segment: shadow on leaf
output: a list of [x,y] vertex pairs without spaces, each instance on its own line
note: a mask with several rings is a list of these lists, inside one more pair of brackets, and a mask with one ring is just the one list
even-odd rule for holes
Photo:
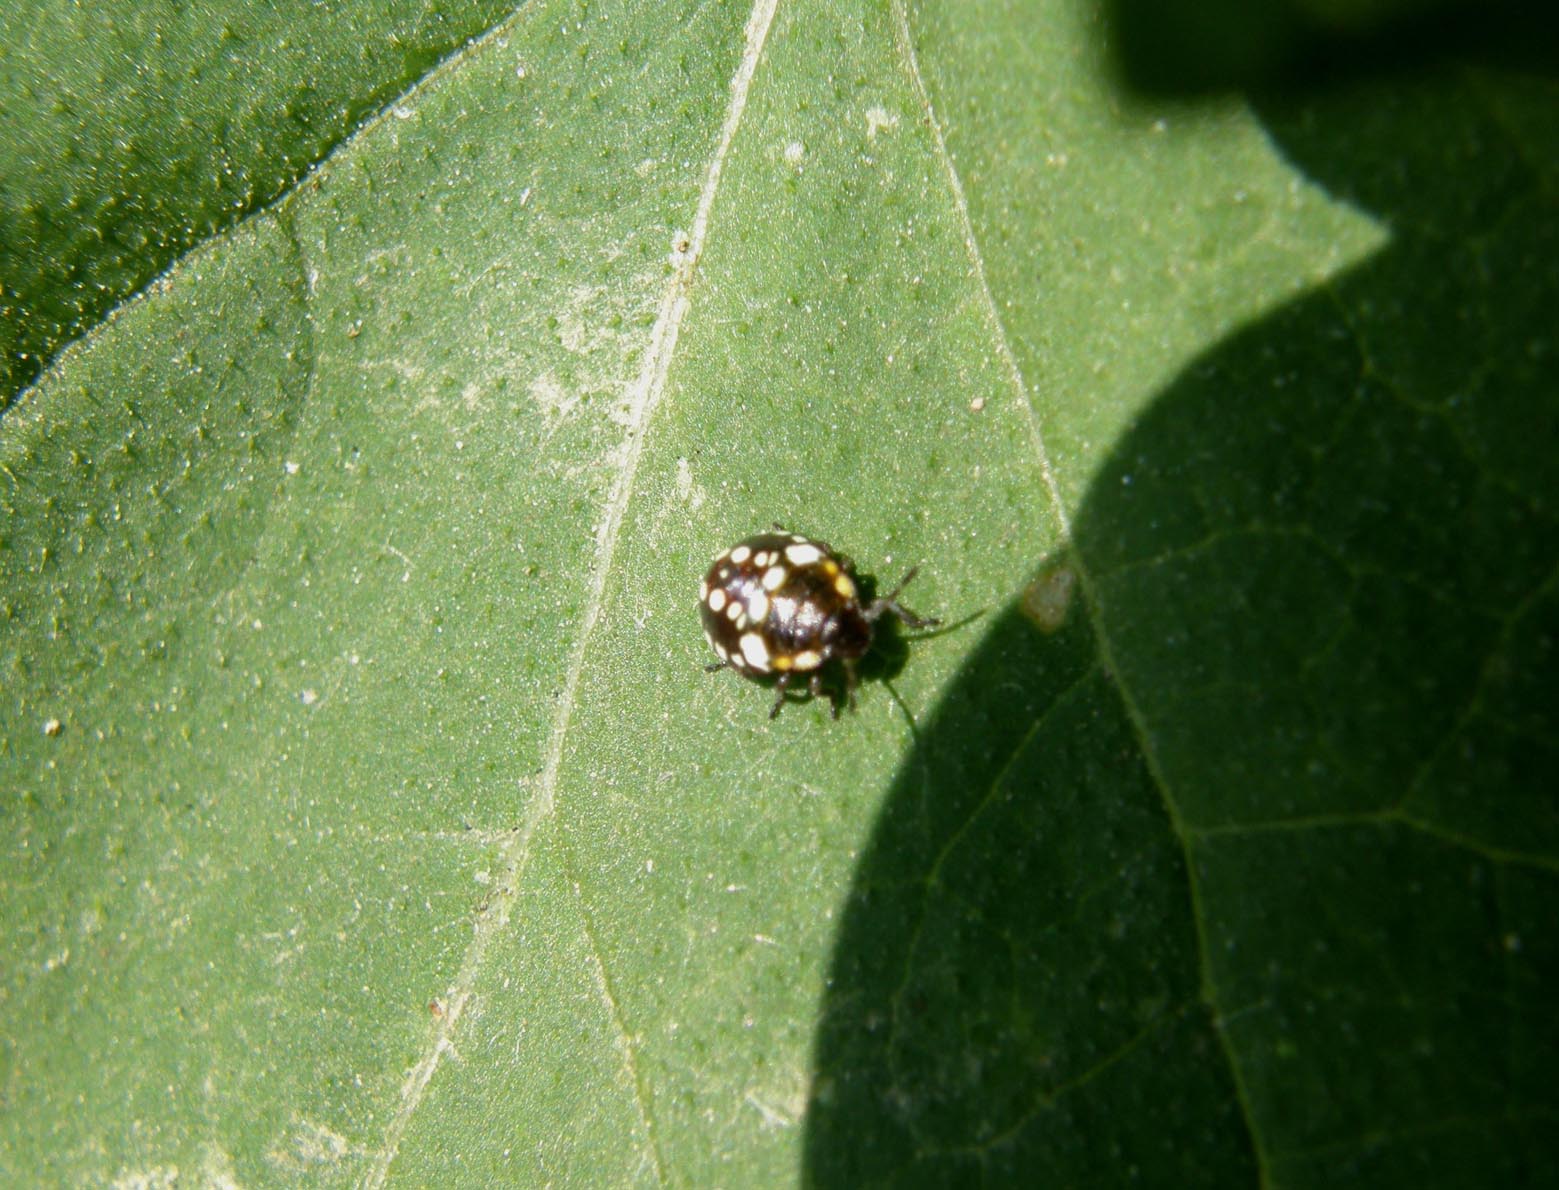
[[1294,88],[1380,75],[1383,70],[1414,67],[1425,62],[1466,61],[1471,55],[1512,66],[1547,62],[1559,31],[1559,16],[1550,7],[1515,0],[1219,0],[1111,0],[1112,38],[1121,70],[1138,90],[1169,95],[1205,92],[1229,87]]
[[1559,123],[1549,81],[1450,73],[1261,107],[1269,135],[1311,179],[1385,219],[1394,234],[1382,253],[1209,351],[1157,398],[1095,479],[1073,526],[1081,598],[1068,605],[1061,558],[1001,617],[924,728],[889,796],[846,907],[816,1040],[806,1173],[814,1185],[917,1184],[1516,1185],[1559,1163],[1559,1097],[1545,1071],[1559,1046],[1552,1000],[1559,991],[1559,766],[1555,765],[1559,526],[1553,501],[1559,323]]

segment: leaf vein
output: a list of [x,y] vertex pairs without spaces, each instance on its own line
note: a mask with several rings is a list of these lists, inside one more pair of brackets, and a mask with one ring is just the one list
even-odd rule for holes
[[[893,0],[896,41],[946,179],[975,281],[1001,358],[1020,409],[1024,413],[1041,480],[1051,504],[1060,539],[1057,547],[1064,548],[1072,541],[1071,523],[1022,369],[1005,328],[988,279],[964,188],[950,153],[914,49],[905,0]],[[1116,689],[1150,775],[1160,796],[1184,859],[1192,919],[1197,941],[1202,1000],[1218,1020],[1218,1003],[1211,976],[1204,919],[1188,831],[1153,747],[1144,717],[1125,684],[1102,619],[1095,581],[1082,557],[1074,550],[1074,565],[1104,667],[1117,676]],[[1228,1037],[1220,1027],[1216,1033],[1247,1132],[1262,1186],[1272,1185],[1269,1163],[1259,1138],[1247,1088]]]
[[[403,1083],[400,1103],[365,1184],[378,1188],[385,1183],[401,1142],[449,1043],[471,994],[491,943],[508,928],[515,891],[526,867],[537,830],[555,811],[558,778],[590,642],[603,615],[612,564],[635,480],[648,424],[664,393],[682,322],[691,304],[691,294],[724,164],[741,121],[778,0],[756,0],[746,26],[743,51],[732,82],[725,116],[700,191],[687,248],[663,295],[642,367],[632,387],[624,427],[625,450],[594,539],[595,560],[579,629],[569,658],[538,786],[519,828],[500,855],[501,886],[509,891],[478,924],[448,998],[448,1006],[425,1050]],[[632,1052],[633,1042],[619,1013],[613,1013],[625,1046]],[[642,1087],[634,1081],[640,1114],[649,1119]],[[656,1170],[665,1179],[656,1154]]]

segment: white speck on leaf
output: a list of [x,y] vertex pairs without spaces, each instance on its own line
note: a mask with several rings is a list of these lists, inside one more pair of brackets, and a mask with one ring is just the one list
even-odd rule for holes
[[869,140],[874,140],[879,132],[892,132],[899,125],[899,116],[895,113],[891,113],[880,105],[874,105],[866,111],[867,135]]
[[671,250],[668,256],[669,263],[679,267],[691,260],[691,237],[687,231],[679,229],[673,232],[671,243]]
[[687,458],[682,457],[677,460],[677,469],[675,483],[676,494],[679,501],[688,506],[691,510],[696,511],[704,504],[706,497],[704,489],[694,481],[690,462]]

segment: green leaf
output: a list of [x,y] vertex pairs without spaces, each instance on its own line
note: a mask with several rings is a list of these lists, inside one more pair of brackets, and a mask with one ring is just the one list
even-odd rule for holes
[[[131,252],[133,281],[0,420],[0,791],[4,798],[0,1179],[9,1183],[786,1184],[952,1183],[1509,1185],[1554,1165],[1559,811],[1555,765],[1554,309],[1559,301],[1555,96],[1548,80],[1459,67],[1278,101],[1147,102],[1113,83],[1093,7],[636,5],[528,4],[413,85],[236,223],[203,224],[162,280],[157,251]],[[921,641],[890,634],[853,715],[797,703],[769,722],[767,692],[703,665],[693,588],[716,551],[774,520],[829,538],[889,586],[919,563],[911,605],[949,624]],[[260,144],[280,116],[237,76],[202,97]],[[0,171],[46,175],[33,151],[4,140]],[[135,200],[137,186],[106,173],[98,203]],[[157,203],[211,201],[186,174]],[[58,252],[38,241],[17,249],[42,277]],[[386,68],[347,88],[378,96],[400,76]],[[35,342],[11,310],[8,341]]]
[[459,0],[434,7],[410,0],[368,5],[202,3],[195,6],[161,0],[85,8],[52,0],[16,0],[0,12],[0,328],[0,410],[68,342],[166,269],[178,256],[273,202],[346,138],[355,126],[506,11],[498,0]]

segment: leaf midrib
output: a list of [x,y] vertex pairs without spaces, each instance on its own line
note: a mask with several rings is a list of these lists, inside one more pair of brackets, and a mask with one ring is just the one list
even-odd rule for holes
[[[500,886],[511,891],[495,912],[479,921],[448,999],[448,1006],[427,1047],[403,1084],[400,1105],[391,1121],[366,1185],[383,1186],[403,1137],[420,1104],[471,995],[489,949],[508,927],[514,895],[530,858],[537,830],[556,813],[558,780],[590,645],[601,619],[621,531],[634,488],[649,424],[664,395],[683,320],[691,306],[691,297],[725,163],[746,109],[748,97],[779,0],[755,0],[722,126],[702,183],[686,250],[679,254],[663,294],[645,358],[632,388],[623,430],[625,454],[605,503],[594,546],[595,561],[574,645],[570,652],[545,753],[543,769],[523,822],[499,854]],[[658,1182],[667,1181],[646,1085],[639,1070],[633,1032],[623,1018],[582,886],[575,878],[571,850],[565,845],[566,875],[579,900],[586,942],[600,980],[600,989],[618,1037]]]

